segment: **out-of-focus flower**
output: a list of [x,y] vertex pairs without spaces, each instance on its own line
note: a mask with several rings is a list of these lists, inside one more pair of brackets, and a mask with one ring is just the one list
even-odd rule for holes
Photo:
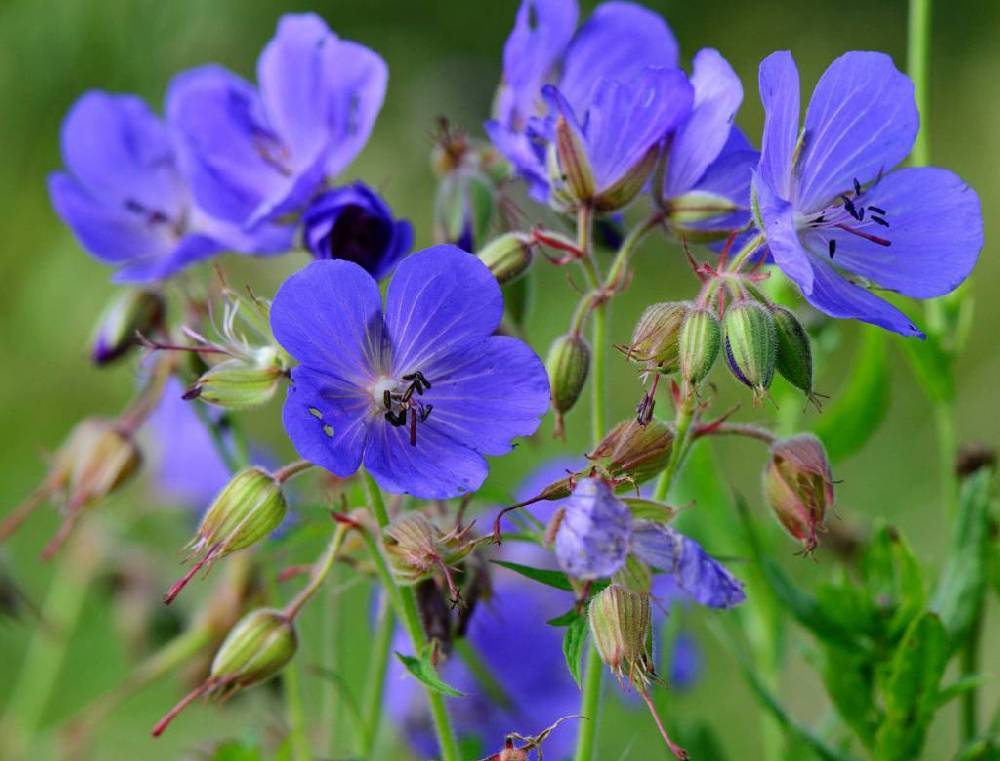
[[579,480],[571,496],[564,505],[564,511],[555,540],[555,553],[560,566],[567,574],[576,578],[591,580],[612,575],[624,565],[629,549],[629,539],[632,528],[632,516],[627,506],[616,497],[607,483],[597,478],[587,478]]
[[258,88],[220,66],[206,66],[180,74],[170,85],[167,102],[168,120],[179,136],[181,161],[199,203],[218,217],[252,228],[261,223],[301,209],[327,178],[335,176],[350,163],[366,143],[383,101],[388,74],[383,60],[367,47],[337,38],[317,14],[283,15],[274,38],[266,45],[257,62]]
[[303,216],[303,241],[310,252],[318,259],[342,259],[358,263],[378,281],[386,276],[404,255],[411,250],[413,242],[413,227],[409,221],[395,219],[389,206],[372,190],[361,182],[324,192],[312,201]]
[[532,435],[549,405],[549,384],[542,361],[521,340],[494,335],[504,306],[498,283],[487,267],[475,257],[451,246],[437,246],[404,258],[389,285],[383,310],[376,281],[358,265],[344,261],[316,261],[284,282],[274,301],[270,319],[277,341],[302,364],[292,369],[292,383],[284,409],[284,425],[300,456],[342,477],[351,476],[363,462],[383,488],[424,498],[448,498],[477,490],[489,472],[485,457],[509,453],[514,437]]
[[116,282],[151,282],[166,278],[189,265],[229,249],[249,253],[265,253],[287,250],[292,236],[288,229],[266,226],[249,236],[236,226],[219,220],[196,203],[180,170],[169,130],[139,97],[90,90],[75,103],[63,123],[61,133],[62,158],[68,171],[49,175],[49,193],[57,214],[70,226],[85,249],[97,259],[117,268]]
[[859,319],[907,336],[922,336],[921,331],[896,307],[873,293],[858,277],[881,288],[917,298],[937,297],[955,289],[972,271],[983,243],[982,212],[977,194],[952,172],[935,168],[909,168],[891,171],[909,154],[917,133],[919,120],[910,79],[897,70],[889,56],[875,52],[849,52],[836,59],[822,76],[811,98],[800,139],[799,76],[790,52],[782,51],[770,55],[760,66],[759,85],[765,116],[760,162],[753,176],[754,214],[774,261],[814,307],[833,317]]

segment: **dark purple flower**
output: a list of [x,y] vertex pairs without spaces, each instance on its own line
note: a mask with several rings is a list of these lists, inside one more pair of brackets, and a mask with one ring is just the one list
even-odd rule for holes
[[75,103],[63,123],[61,134],[62,158],[68,171],[53,173],[49,178],[50,197],[58,215],[72,228],[83,247],[96,258],[117,268],[116,282],[151,282],[165,278],[189,265],[226,250],[261,253],[287,250],[291,242],[291,230],[265,227],[248,236],[235,225],[221,222],[194,203],[188,186],[179,171],[171,137],[162,121],[137,97],[90,90]]
[[859,319],[907,336],[922,336],[921,331],[897,308],[873,293],[868,284],[916,298],[935,297],[952,291],[969,275],[984,241],[978,196],[953,172],[935,168],[910,168],[892,171],[911,151],[919,123],[911,81],[897,70],[889,56],[875,52],[849,52],[836,59],[820,78],[807,109],[803,133],[799,138],[799,77],[791,54],[784,50],[767,57],[760,66],[759,83],[765,118],[761,157],[752,182],[759,227],[765,233],[771,257],[814,307],[834,317]]
[[[550,191],[546,161],[557,116],[565,119],[584,142],[599,193],[618,182],[686,115],[692,100],[691,88],[677,66],[678,48],[673,35],[661,17],[643,7],[627,2],[607,2],[598,6],[587,22],[574,34],[578,13],[575,0],[523,0],[504,50],[504,69],[494,117],[485,127],[492,141],[526,180],[534,198],[546,201]],[[543,89],[551,111],[545,115],[541,97]]]
[[388,72],[382,58],[364,46],[337,38],[319,16],[312,14],[282,16],[275,37],[265,47],[257,62],[258,88],[220,66],[206,66],[183,73],[172,81],[168,95],[167,118],[180,137],[182,163],[200,203],[217,216],[249,227],[302,208],[325,180],[343,170],[364,147],[383,101]]
[[549,405],[548,379],[540,358],[520,339],[493,335],[501,320],[504,302],[496,279],[478,259],[452,246],[437,246],[404,258],[389,285],[383,310],[377,282],[356,263],[340,260],[317,260],[289,278],[280,289],[271,308],[271,323],[276,339],[297,361],[283,415],[285,428],[300,455],[342,477],[350,476],[363,463],[384,488],[424,498],[448,498],[477,490],[489,472],[485,457],[509,453],[514,438],[533,434]]
[[342,259],[358,263],[378,281],[387,275],[401,258],[411,250],[413,242],[413,229],[409,220],[395,220],[387,204],[373,191],[361,182],[324,192],[312,201],[303,216],[303,240],[307,248],[319,259]]
[[636,520],[630,538],[630,550],[639,559],[651,566],[672,576],[678,589],[699,604],[715,608],[728,608],[743,602],[746,597],[742,584],[723,566],[715,560],[694,540],[661,523],[645,520]]
[[571,496],[564,502],[564,511],[555,540],[555,554],[560,567],[569,575],[575,578],[589,580],[611,576],[624,565],[629,551],[629,539],[632,527],[632,515],[627,506],[615,496],[608,484],[598,478],[586,478],[578,481]]

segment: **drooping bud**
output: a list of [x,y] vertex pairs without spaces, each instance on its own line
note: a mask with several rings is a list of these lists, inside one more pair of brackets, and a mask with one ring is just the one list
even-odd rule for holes
[[617,584],[612,584],[591,599],[588,609],[588,618],[595,646],[603,661],[620,681],[626,681],[643,689],[653,678],[654,673],[647,645],[651,626],[651,609],[648,595],[630,591]]
[[777,442],[771,447],[770,459],[763,476],[764,495],[778,520],[791,536],[803,543],[804,552],[808,554],[818,546],[817,532],[823,531],[826,512],[834,507],[834,491],[831,469],[823,444],[813,434],[802,434]]
[[729,307],[724,318],[724,345],[727,362],[735,377],[754,391],[754,397],[756,402],[765,395],[773,379],[778,345],[775,324],[770,312],[766,307],[755,301],[743,299]]
[[667,200],[665,208],[671,227],[682,233],[687,240],[693,242],[705,242],[718,239],[725,236],[717,229],[712,229],[715,225],[707,227],[704,223],[714,219],[721,223],[720,217],[739,211],[740,207],[726,196],[701,190],[695,190]]
[[563,428],[563,415],[572,408],[580,396],[589,371],[590,359],[590,349],[585,340],[579,335],[567,334],[556,339],[551,346],[545,363],[550,381],[550,389],[552,405],[556,413],[556,434],[561,435]]
[[587,458],[596,462],[611,478],[626,479],[636,484],[645,482],[660,473],[666,466],[670,458],[674,439],[673,427],[654,417],[645,426],[632,418],[615,425]]
[[662,373],[670,373],[677,369],[679,357],[679,340],[685,319],[692,306],[686,302],[665,302],[653,304],[647,307],[636,324],[630,344],[626,347],[620,347],[628,358],[655,365]]
[[781,305],[771,304],[769,308],[775,324],[777,340],[776,369],[790,383],[804,392],[809,400],[818,405],[818,399],[812,388],[813,372],[811,345],[809,337],[805,329],[792,311]]
[[98,319],[91,341],[91,360],[98,366],[109,364],[122,357],[139,342],[137,333],[145,334],[152,331],[162,323],[165,311],[165,303],[161,295],[155,292],[132,289],[126,289],[117,294],[109,303]]
[[698,307],[689,311],[682,327],[679,342],[679,364],[682,377],[693,386],[697,386],[707,377],[719,354],[721,343],[721,327],[717,318],[708,308]]
[[278,479],[264,469],[255,466],[244,469],[235,475],[219,494],[206,512],[193,539],[188,546],[192,556],[202,555],[192,568],[168,591],[165,601],[169,604],[200,569],[231,553],[251,546],[272,533],[282,523],[287,511],[287,503]]
[[569,575],[577,579],[591,580],[609,576],[618,571],[625,563],[633,517],[624,502],[615,496],[609,484],[599,478],[585,478],[578,481],[566,504],[555,538],[555,554],[560,567]]
[[[273,359],[262,355],[259,362],[248,362],[242,359],[228,360],[212,367],[199,378],[185,393],[184,399],[200,399],[208,403],[228,409],[240,410],[258,406],[267,402],[274,396],[284,375],[284,371],[280,364]],[[261,350],[262,354],[271,351],[269,346]]]
[[512,232],[503,235],[490,242],[478,252],[478,256],[494,275],[499,283],[504,284],[514,280],[521,276],[528,268],[532,262],[535,245],[530,235],[524,233]]

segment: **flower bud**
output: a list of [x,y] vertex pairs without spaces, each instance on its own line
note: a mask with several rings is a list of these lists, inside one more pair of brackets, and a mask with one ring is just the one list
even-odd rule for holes
[[265,403],[273,397],[280,384],[284,371],[278,363],[268,359],[270,349],[266,346],[261,352],[261,360],[257,362],[248,362],[242,359],[228,360],[212,367],[199,378],[185,393],[184,399],[200,399],[210,404],[229,409],[240,410],[254,407]]
[[161,324],[165,313],[165,303],[161,295],[154,292],[131,289],[126,289],[117,294],[109,303],[102,313],[96,325],[91,341],[91,360],[98,366],[111,363],[125,355],[132,347],[138,344],[137,333],[147,333]]
[[704,223],[713,220],[721,222],[720,217],[739,211],[739,207],[729,198],[723,195],[701,190],[695,190],[667,200],[665,208],[672,228],[684,233],[689,240],[701,242],[721,237],[719,232],[706,227]]
[[614,426],[588,457],[615,479],[627,479],[637,484],[645,482],[660,473],[666,466],[670,458],[674,437],[672,427],[661,420],[654,418],[645,425],[640,424],[634,417]]
[[408,512],[393,520],[385,529],[385,548],[397,577],[404,583],[412,584],[439,570],[444,571],[447,579],[448,566],[461,561],[483,540],[470,536],[471,525],[445,534],[421,512]]
[[585,340],[579,335],[568,334],[556,339],[551,346],[545,364],[549,375],[552,405],[556,413],[556,428],[557,434],[563,430],[563,414],[571,409],[580,396],[589,371],[590,355],[589,347]]
[[735,377],[754,391],[755,401],[760,399],[771,385],[775,368],[777,349],[777,338],[774,320],[767,308],[755,301],[744,299],[732,305],[726,312],[724,319],[725,336],[724,345],[727,362]]
[[534,245],[531,236],[524,233],[507,233],[490,242],[478,252],[478,257],[487,266],[501,285],[519,278],[529,267],[533,259]]
[[279,672],[293,657],[297,648],[297,637],[292,623],[281,611],[270,609],[258,609],[248,614],[236,624],[223,642],[216,654],[211,667],[210,678],[225,680],[224,694],[268,678]]
[[555,174],[550,185],[561,188],[576,205],[585,205],[590,203],[593,198],[595,190],[594,179],[582,137],[564,116],[558,116],[555,126],[555,162],[550,161],[550,175]]
[[651,305],[645,309],[635,326],[630,344],[624,350],[628,358],[633,358],[642,362],[648,362],[658,367],[661,372],[669,373],[677,369],[679,353],[679,339],[685,319],[691,307],[687,302],[664,302]]
[[611,577],[613,583],[635,593],[649,595],[652,583],[652,572],[649,566],[633,555],[629,555],[624,566]]
[[775,324],[777,340],[776,368],[779,373],[794,386],[802,390],[812,402],[819,403],[812,387],[813,370],[811,346],[808,334],[794,313],[786,307],[772,303],[769,308]]
[[792,537],[802,542],[805,553],[811,553],[818,545],[817,533],[823,529],[826,512],[834,507],[834,491],[831,469],[823,444],[813,434],[802,434],[777,442],[771,447],[770,460],[763,476],[764,495],[778,520]]
[[612,584],[591,599],[588,609],[588,618],[595,646],[603,661],[620,681],[626,680],[643,689],[654,677],[647,645],[651,626],[651,609],[648,595],[630,591],[616,584]]
[[717,359],[721,344],[721,327],[715,315],[708,308],[698,307],[689,311],[684,322],[679,339],[679,364],[682,377],[693,386],[700,384],[707,376]]

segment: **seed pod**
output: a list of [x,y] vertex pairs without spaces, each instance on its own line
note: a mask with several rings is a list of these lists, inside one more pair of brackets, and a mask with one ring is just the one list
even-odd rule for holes
[[595,645],[602,660],[620,681],[625,680],[643,689],[654,677],[647,645],[651,623],[651,612],[649,599],[647,595],[630,591],[616,584],[612,584],[591,599],[588,609],[588,618]]
[[185,393],[185,399],[198,398],[206,402],[223,408],[239,410],[258,406],[270,400],[274,396],[284,372],[279,365],[265,360],[259,363],[245,361],[241,359],[232,359],[219,364],[211,368],[198,379]]
[[244,616],[229,633],[217,652],[211,666],[210,679],[219,681],[218,696],[224,698],[236,690],[264,680],[279,672],[293,657],[297,648],[297,636],[292,623],[281,611],[270,609],[258,609]]
[[599,464],[613,478],[626,478],[636,483],[642,483],[657,475],[666,467],[671,454],[674,436],[672,427],[661,420],[654,418],[644,426],[632,418],[615,425],[587,458]]
[[818,403],[812,387],[813,367],[810,339],[805,329],[792,311],[781,305],[771,304],[769,308],[775,324],[777,340],[776,368],[779,373],[794,386],[802,390],[811,401]]
[[693,386],[700,384],[707,376],[717,359],[721,344],[721,328],[718,320],[710,310],[699,306],[689,311],[682,327],[679,340],[679,364],[682,377]]
[[777,350],[777,338],[774,320],[766,307],[754,301],[743,299],[733,304],[727,311],[724,320],[725,336],[724,345],[727,362],[735,377],[754,391],[755,402],[764,396],[773,379]]
[[551,346],[546,361],[546,368],[549,374],[552,406],[556,412],[556,431],[559,436],[563,429],[563,415],[572,408],[580,396],[588,374],[590,359],[590,349],[585,340],[579,335],[568,334],[556,339]]
[[506,233],[487,244],[477,255],[489,268],[499,283],[504,284],[520,277],[529,267],[533,259],[534,245],[530,236],[523,233]]
[[679,354],[679,339],[685,319],[691,307],[688,302],[664,302],[651,305],[644,310],[634,329],[631,342],[625,350],[627,357],[655,365],[664,373],[670,373],[677,369]]
[[118,293],[109,303],[102,313],[95,327],[91,342],[91,360],[98,366],[109,364],[125,355],[130,349],[138,344],[137,332],[146,334],[162,323],[165,310],[165,302],[160,294],[150,291],[127,289]]
[[763,476],[763,487],[765,498],[780,523],[792,537],[802,542],[805,553],[811,553],[818,545],[817,533],[822,531],[827,510],[834,507],[834,491],[831,469],[823,444],[813,434],[801,434],[794,437],[776,442],[771,448],[770,459]]

